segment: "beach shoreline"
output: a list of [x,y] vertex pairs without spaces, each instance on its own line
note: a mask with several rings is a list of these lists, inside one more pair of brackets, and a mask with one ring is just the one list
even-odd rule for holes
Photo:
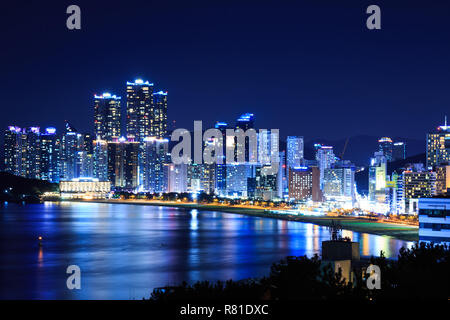
[[285,214],[270,212],[270,209],[211,204],[185,203],[166,201],[144,200],[96,200],[72,199],[70,200],[61,200],[64,201],[87,203],[126,204],[131,205],[142,205],[159,206],[192,209],[223,212],[233,214],[239,214],[243,215],[302,222],[315,224],[321,226],[329,226],[332,221],[339,222],[343,229],[358,232],[386,236],[407,241],[418,241],[418,227],[414,226],[374,220],[363,218],[347,216],[319,216],[299,215]]

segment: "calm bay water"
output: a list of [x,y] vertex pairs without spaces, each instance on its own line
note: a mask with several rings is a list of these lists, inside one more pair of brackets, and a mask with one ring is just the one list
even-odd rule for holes
[[[47,202],[43,204],[24,205],[8,204],[0,207],[0,299],[137,299],[148,298],[153,288],[173,284],[178,284],[183,281],[241,279],[269,274],[271,264],[289,255],[307,255],[320,254],[320,242],[330,238],[327,228],[305,223],[247,216],[209,211],[201,211],[176,208],[120,204],[75,203],[66,202],[60,203]],[[391,238],[343,230],[343,235],[359,242],[362,256],[378,256],[382,249],[388,257],[395,257],[402,246],[410,247],[413,243]],[[81,268],[81,290],[68,290],[66,286],[66,267],[73,264]],[[39,235],[44,237],[43,245],[39,247],[37,239]]]

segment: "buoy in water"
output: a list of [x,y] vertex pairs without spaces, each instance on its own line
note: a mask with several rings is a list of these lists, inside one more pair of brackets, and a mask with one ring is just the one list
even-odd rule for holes
[[42,246],[42,238],[43,240],[42,236],[40,236],[38,237],[39,245],[40,246]]

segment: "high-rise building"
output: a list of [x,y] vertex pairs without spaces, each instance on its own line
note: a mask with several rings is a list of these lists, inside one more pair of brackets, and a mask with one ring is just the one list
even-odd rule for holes
[[121,97],[116,96],[109,93],[104,93],[101,95],[94,95],[94,138],[97,140],[102,140],[111,141],[115,138],[119,138],[121,131],[121,110],[120,105]]
[[107,155],[108,147],[108,142],[105,140],[94,140],[93,145],[93,177],[101,181],[108,181],[108,153]]
[[387,168],[387,159],[382,151],[374,152],[374,157],[370,159],[369,174],[369,200],[373,202],[384,203],[386,202],[385,195]]
[[304,158],[304,140],[303,136],[288,136],[287,139],[287,158],[286,160],[288,169],[290,168],[299,167],[301,166],[303,158]]
[[246,163],[242,164],[227,164],[226,175],[227,173],[226,184],[226,192],[227,196],[234,197],[244,197],[244,198],[248,196],[248,180],[255,177],[255,172],[256,166]]
[[153,98],[154,100],[152,113],[151,111],[150,116],[150,135],[158,138],[162,138],[166,136],[167,132],[167,96],[168,92],[160,91],[154,93]]
[[317,160],[320,172],[320,181],[321,189],[323,188],[324,178],[324,173],[325,169],[330,168],[335,163],[336,159],[335,154],[334,156],[333,148],[332,146],[316,145],[315,146],[317,150],[316,153],[316,160]]
[[447,166],[443,166],[437,167],[435,168],[436,174],[436,194],[439,195],[447,195],[449,191],[450,185],[450,165],[445,165]]
[[79,169],[79,177],[87,177],[92,178],[94,175],[94,137],[88,133],[84,133],[82,136],[82,144],[80,149],[78,153],[79,157],[77,158]]
[[29,127],[25,129],[24,128],[22,137],[24,138],[22,144],[22,158],[24,161],[22,164],[22,168],[24,171],[22,174],[23,177],[34,179],[40,179],[40,127]]
[[437,128],[436,132],[427,134],[427,168],[433,168],[437,166],[446,165],[450,163],[450,126],[447,126],[446,120],[444,125]]
[[153,114],[154,107],[153,102],[153,83],[139,79],[138,79],[133,82],[127,82],[127,119],[126,123],[127,137],[136,141],[141,142],[146,138],[152,136],[151,128],[150,125]]
[[227,167],[225,162],[226,148],[226,130],[228,127],[228,123],[218,121],[215,125],[215,128],[221,131],[222,135],[222,141],[219,143],[222,143],[222,164],[216,163],[216,182],[215,193],[223,197],[226,193],[226,169]]
[[20,176],[22,171],[22,131],[20,127],[14,126],[10,126],[5,130],[4,137],[4,158],[5,172]]
[[143,180],[143,190],[147,192],[156,193],[168,192],[168,166],[169,162],[168,155],[168,139],[160,139],[152,137],[144,139],[142,168]]
[[331,168],[327,168],[324,170],[323,191],[324,196],[328,199],[350,201],[354,202],[355,198],[355,168],[352,164],[347,161],[342,161],[336,164]]
[[108,179],[115,190],[125,190],[134,191],[138,186],[138,168],[139,142],[127,141],[123,138],[122,138],[117,141],[108,142]]
[[406,159],[406,143],[404,142],[395,142],[393,145],[393,161]]
[[82,174],[82,166],[83,162],[84,148],[83,135],[76,130],[73,125],[66,121],[65,126],[65,131],[62,137],[61,144],[61,180],[69,181],[75,178],[79,178]]
[[299,167],[294,167],[290,168],[289,173],[289,199],[294,200],[306,200],[312,197],[312,170],[307,167],[303,167],[297,166]]
[[45,132],[41,134],[40,139],[40,179],[49,181],[53,183],[58,183],[60,179],[60,156],[61,142],[56,133],[56,129],[52,127],[47,127]]
[[403,172],[404,189],[405,207],[405,212],[412,214],[417,214],[418,206],[418,198],[425,198],[433,196],[436,194],[436,173],[434,172],[423,170],[411,171],[413,170],[408,170]]
[[378,140],[379,146],[379,151],[381,151],[385,157],[388,162],[392,161],[393,159],[393,142],[391,138],[387,137],[383,137]]
[[250,113],[244,113],[237,119],[235,128],[237,129],[241,129],[245,131],[248,129],[253,128],[254,128],[254,114]]
[[187,171],[188,165],[183,163],[175,165],[176,164],[171,163],[170,165],[169,163],[168,178],[169,185],[168,190],[168,192],[172,192],[181,193],[187,192]]

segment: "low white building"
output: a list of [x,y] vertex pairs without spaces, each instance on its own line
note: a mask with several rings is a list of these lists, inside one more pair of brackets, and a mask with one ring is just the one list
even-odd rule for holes
[[94,178],[79,178],[68,181],[60,181],[59,186],[61,197],[67,199],[105,199],[111,190],[111,183],[108,181],[100,181]]
[[419,238],[421,241],[444,242],[450,242],[450,198],[420,198],[418,202],[419,214]]

